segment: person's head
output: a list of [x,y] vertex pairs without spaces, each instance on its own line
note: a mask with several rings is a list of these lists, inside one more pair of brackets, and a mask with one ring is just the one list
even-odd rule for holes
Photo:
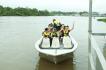
[[53,28],[53,32],[56,32],[57,31],[56,28]]
[[51,24],[49,24],[48,27],[51,27]]
[[53,19],[53,22],[57,20],[55,19]]
[[54,27],[53,26],[53,23],[51,23],[47,26],[50,28]]
[[59,20],[57,19],[53,19],[53,23],[57,24],[61,24]]
[[69,26],[66,26],[66,29],[69,29]]
[[66,25],[62,24],[61,28],[65,28],[63,27]]
[[45,31],[48,31],[48,28],[45,28]]
[[64,26],[64,30],[68,30],[69,28],[69,26]]
[[65,25],[63,29],[66,29],[66,27]]

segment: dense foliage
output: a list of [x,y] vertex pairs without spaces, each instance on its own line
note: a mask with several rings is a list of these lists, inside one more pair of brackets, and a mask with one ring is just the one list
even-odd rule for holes
[[14,8],[0,6],[0,16],[49,16],[51,14],[46,10],[39,10],[35,8],[31,9],[29,8],[19,8],[21,7],[16,8],[12,9]]
[[12,9],[14,8],[0,6],[0,16],[55,16],[53,15],[63,16],[61,15],[67,16],[72,15],[72,16],[76,15],[80,15],[83,16],[83,14],[86,16],[85,14],[88,14],[88,12],[66,12],[58,11],[54,11],[50,12],[46,10],[39,10],[35,8],[31,9],[32,8],[22,8],[20,7],[16,8]]

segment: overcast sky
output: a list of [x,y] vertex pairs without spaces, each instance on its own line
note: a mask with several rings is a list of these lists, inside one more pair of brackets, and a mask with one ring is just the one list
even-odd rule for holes
[[[0,0],[0,5],[12,7],[14,8],[15,7],[21,7],[36,8],[41,10],[45,10],[46,9],[50,11],[88,11],[89,0]],[[93,11],[100,12],[101,12],[105,13],[106,11],[106,0],[93,0]]]

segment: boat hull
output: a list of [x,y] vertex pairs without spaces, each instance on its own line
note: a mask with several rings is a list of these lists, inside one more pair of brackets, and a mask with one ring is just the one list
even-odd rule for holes
[[43,37],[38,40],[35,44],[35,47],[36,49],[39,53],[40,58],[43,58],[56,64],[64,61],[69,59],[73,58],[73,53],[77,48],[78,43],[76,42],[74,38],[70,35],[70,37],[73,47],[71,48],[64,48],[60,46],[60,48],[48,48],[50,49],[46,48],[48,49],[44,48],[41,48],[42,42]]
[[69,53],[61,55],[56,56],[48,55],[43,53],[39,53],[40,58],[46,59],[48,61],[52,62],[56,64],[64,61],[69,59],[73,58],[73,52]]

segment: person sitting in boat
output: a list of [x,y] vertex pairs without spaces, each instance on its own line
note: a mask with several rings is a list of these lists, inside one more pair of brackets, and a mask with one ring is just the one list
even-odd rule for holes
[[70,26],[64,26],[64,28],[60,31],[61,33],[61,37],[68,36],[69,36],[69,32],[73,30],[74,28],[74,24],[71,30],[69,27]]
[[52,37],[58,37],[58,33],[56,29],[54,28],[53,28],[50,34],[50,37],[54,38]]
[[53,28],[55,28],[58,32],[60,30],[62,25],[61,24],[59,20],[55,19],[53,19]]
[[51,24],[48,24],[48,28],[49,27],[53,28],[53,23],[49,23]]
[[63,23],[59,32],[62,33],[60,32],[64,29],[65,25]]
[[65,25],[63,23],[59,32],[59,40],[61,44],[62,42],[63,32],[62,32],[64,29]]
[[52,41],[54,37],[58,37],[57,30],[54,28],[52,28],[50,34],[50,39],[49,37],[50,41],[50,47],[52,45]]
[[48,31],[51,32],[53,28],[53,26],[51,22],[48,26]]
[[48,29],[49,28],[45,28],[44,32],[42,34],[44,38],[49,38],[50,37],[50,33]]
[[50,47],[52,44],[52,39],[50,35],[52,30],[53,29],[49,30],[49,28],[45,28],[44,32],[42,32],[42,36],[45,38],[49,38],[50,43]]

